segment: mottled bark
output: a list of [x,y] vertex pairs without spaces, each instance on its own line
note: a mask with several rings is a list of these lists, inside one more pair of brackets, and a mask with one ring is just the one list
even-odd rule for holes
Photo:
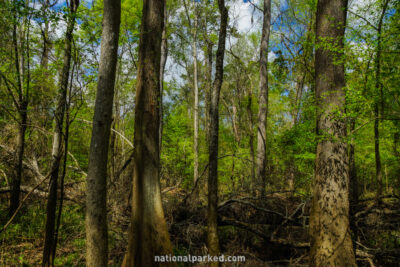
[[264,0],[263,19],[262,34],[260,48],[260,82],[259,103],[257,133],[257,158],[256,162],[257,168],[257,176],[259,187],[259,193],[262,195],[265,195],[266,177],[267,157],[266,152],[266,146],[267,138],[266,134],[267,130],[268,102],[268,49],[270,32],[271,14],[271,0]]
[[55,228],[57,193],[59,170],[62,153],[62,137],[64,116],[65,110],[71,60],[72,40],[73,36],[72,35],[74,27],[76,11],[79,5],[79,0],[71,0],[69,6],[70,15],[68,19],[64,47],[64,53],[63,64],[60,76],[60,80],[57,104],[55,114],[55,127],[53,137],[51,171],[49,191],[46,213],[45,243],[43,253],[43,257],[42,266],[52,266],[54,261],[53,255],[54,255],[53,251],[55,248]]
[[310,216],[310,233],[311,239],[310,266],[356,266],[349,226],[349,191],[348,161],[346,139],[346,124],[344,118],[335,114],[339,112],[343,114],[345,99],[344,89],[345,83],[344,64],[336,61],[343,57],[344,35],[346,20],[347,0],[319,0],[317,6],[316,25],[315,84],[317,107],[317,133],[320,138],[317,146],[316,157],[315,183],[313,193],[312,208]]
[[[223,80],[223,65],[225,50],[226,35],[228,19],[228,11],[223,0],[218,0],[219,13],[221,14],[218,46],[216,56],[216,67],[215,78],[212,89],[211,94],[210,112],[209,116],[210,120],[209,137],[209,166],[208,189],[208,229],[207,233],[208,251],[210,255],[219,255],[220,252],[217,228],[218,186],[218,150],[219,112],[218,108],[219,104],[220,92]],[[218,266],[218,263],[214,262],[209,264],[209,266]]]
[[[128,248],[122,266],[159,266],[154,260],[154,255],[165,255],[172,254],[172,249],[162,206],[161,196],[159,167],[160,159],[159,151],[160,89],[160,66],[162,33],[164,21],[164,0],[144,0],[141,27],[136,93],[134,147],[134,168],[131,224],[129,232]],[[175,266],[175,263],[166,263],[162,266]]]
[[108,265],[108,245],[107,222],[107,170],[108,152],[110,137],[114,91],[117,61],[119,32],[121,16],[121,0],[104,0],[104,7],[102,29],[101,49],[99,69],[99,76],[93,122],[89,159],[87,182],[86,211],[86,266],[99,267]]

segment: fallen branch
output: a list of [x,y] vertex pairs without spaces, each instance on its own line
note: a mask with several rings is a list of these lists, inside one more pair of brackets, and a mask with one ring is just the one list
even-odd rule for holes
[[225,207],[234,203],[237,203],[249,206],[255,209],[263,212],[277,215],[283,218],[288,221],[290,221],[296,223],[296,221],[289,217],[278,212],[259,207],[252,203],[251,202],[243,201],[239,199],[231,199],[221,203],[218,207],[218,209],[221,209]]
[[278,245],[283,246],[298,248],[309,248],[310,246],[311,245],[307,242],[296,242],[291,240],[287,240],[280,238],[272,238],[269,236],[260,231],[253,228],[250,224],[239,221],[225,217],[222,217],[221,221],[222,225],[229,225],[237,227],[243,229],[256,235],[262,238],[268,242],[271,243]]
[[27,193],[27,194],[21,202],[18,207],[14,213],[8,221],[3,227],[0,231],[0,233],[6,230],[7,228],[11,223],[21,208],[22,206],[31,194],[46,180],[51,176],[51,173],[50,173],[44,177],[35,187],[33,187],[31,191]]
[[[47,198],[48,196],[48,192],[35,188],[28,186],[21,186],[20,188],[20,192],[28,194],[29,193],[33,194],[41,198]],[[12,192],[12,188],[10,187],[2,187],[4,188],[0,188],[0,194]],[[70,197],[64,197],[65,200],[67,200],[77,203],[79,203]]]

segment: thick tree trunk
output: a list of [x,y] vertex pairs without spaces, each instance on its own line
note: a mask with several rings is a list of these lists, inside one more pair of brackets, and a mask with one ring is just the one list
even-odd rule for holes
[[257,142],[257,176],[259,187],[260,194],[265,195],[266,177],[267,158],[266,151],[266,146],[267,138],[266,134],[267,130],[268,102],[268,48],[270,31],[271,11],[271,0],[264,0],[264,4],[262,34],[261,42],[260,47],[260,83],[258,119]]
[[[172,249],[162,206],[161,196],[159,167],[160,159],[159,151],[160,89],[160,73],[161,43],[164,20],[164,0],[144,0],[139,49],[139,56],[137,80],[135,114],[134,153],[134,165],[132,211],[132,216],[129,234],[128,249],[122,266],[159,266],[154,260],[156,255],[167,255],[172,254]],[[166,263],[162,266],[175,266],[175,263]]]
[[107,168],[108,154],[112,117],[112,112],[117,61],[118,57],[118,46],[121,11],[121,0],[104,0],[103,27],[102,33],[101,50],[99,70],[99,76],[94,115],[88,167],[87,184],[86,211],[86,266],[99,267],[108,265],[108,245],[107,222]]
[[[211,96],[210,114],[209,116],[210,120],[209,137],[209,166],[208,189],[208,230],[207,234],[208,246],[208,251],[210,255],[218,256],[220,252],[217,228],[218,186],[218,153],[219,109],[218,111],[220,92],[223,80],[223,66],[225,47],[228,18],[228,11],[223,0],[218,0],[219,11],[221,16],[220,23],[218,46],[216,56],[216,67],[215,78],[212,89]],[[213,262],[208,265],[211,266],[218,266],[218,262]]]
[[316,88],[316,97],[318,109],[317,120],[317,133],[321,138],[318,143],[316,154],[316,160],[315,181],[310,219],[310,229],[311,241],[310,266],[356,266],[349,226],[349,187],[348,164],[346,137],[346,124],[344,119],[335,115],[338,111],[343,113],[345,100],[344,88],[345,84],[344,64],[335,62],[343,57],[344,35],[346,21],[347,1],[339,0],[319,0],[317,5],[316,24],[316,47],[315,64],[316,78],[315,82]]
[[52,266],[54,261],[53,255],[56,255],[53,251],[55,247],[55,222],[56,214],[57,192],[57,187],[60,163],[62,155],[62,134],[67,92],[68,88],[69,76],[71,61],[72,40],[73,36],[72,37],[75,21],[75,15],[79,4],[79,0],[70,0],[70,8],[71,16],[68,22],[65,40],[63,65],[60,76],[60,81],[56,111],[55,112],[55,126],[53,138],[51,172],[49,193],[46,214],[45,243],[43,253],[43,257],[42,266]]

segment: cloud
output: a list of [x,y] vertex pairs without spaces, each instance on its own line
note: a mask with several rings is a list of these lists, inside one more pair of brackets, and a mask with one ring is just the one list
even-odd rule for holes
[[268,62],[272,62],[277,58],[276,54],[272,51],[271,50],[268,54]]
[[252,5],[248,2],[239,1],[235,1],[230,8],[230,19],[234,24],[237,28],[240,33],[246,33],[251,32],[257,30],[254,24],[253,22],[252,24],[253,9]]

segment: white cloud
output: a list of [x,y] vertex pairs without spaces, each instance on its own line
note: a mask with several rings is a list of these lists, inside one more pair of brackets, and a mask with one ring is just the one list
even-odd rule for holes
[[231,7],[230,8],[230,19],[234,24],[237,28],[240,33],[247,33],[256,30],[255,23],[252,23],[253,9],[252,5],[248,2],[249,3],[245,3],[242,1],[235,1]]
[[272,51],[271,50],[268,54],[268,62],[272,62],[277,58],[276,54]]

